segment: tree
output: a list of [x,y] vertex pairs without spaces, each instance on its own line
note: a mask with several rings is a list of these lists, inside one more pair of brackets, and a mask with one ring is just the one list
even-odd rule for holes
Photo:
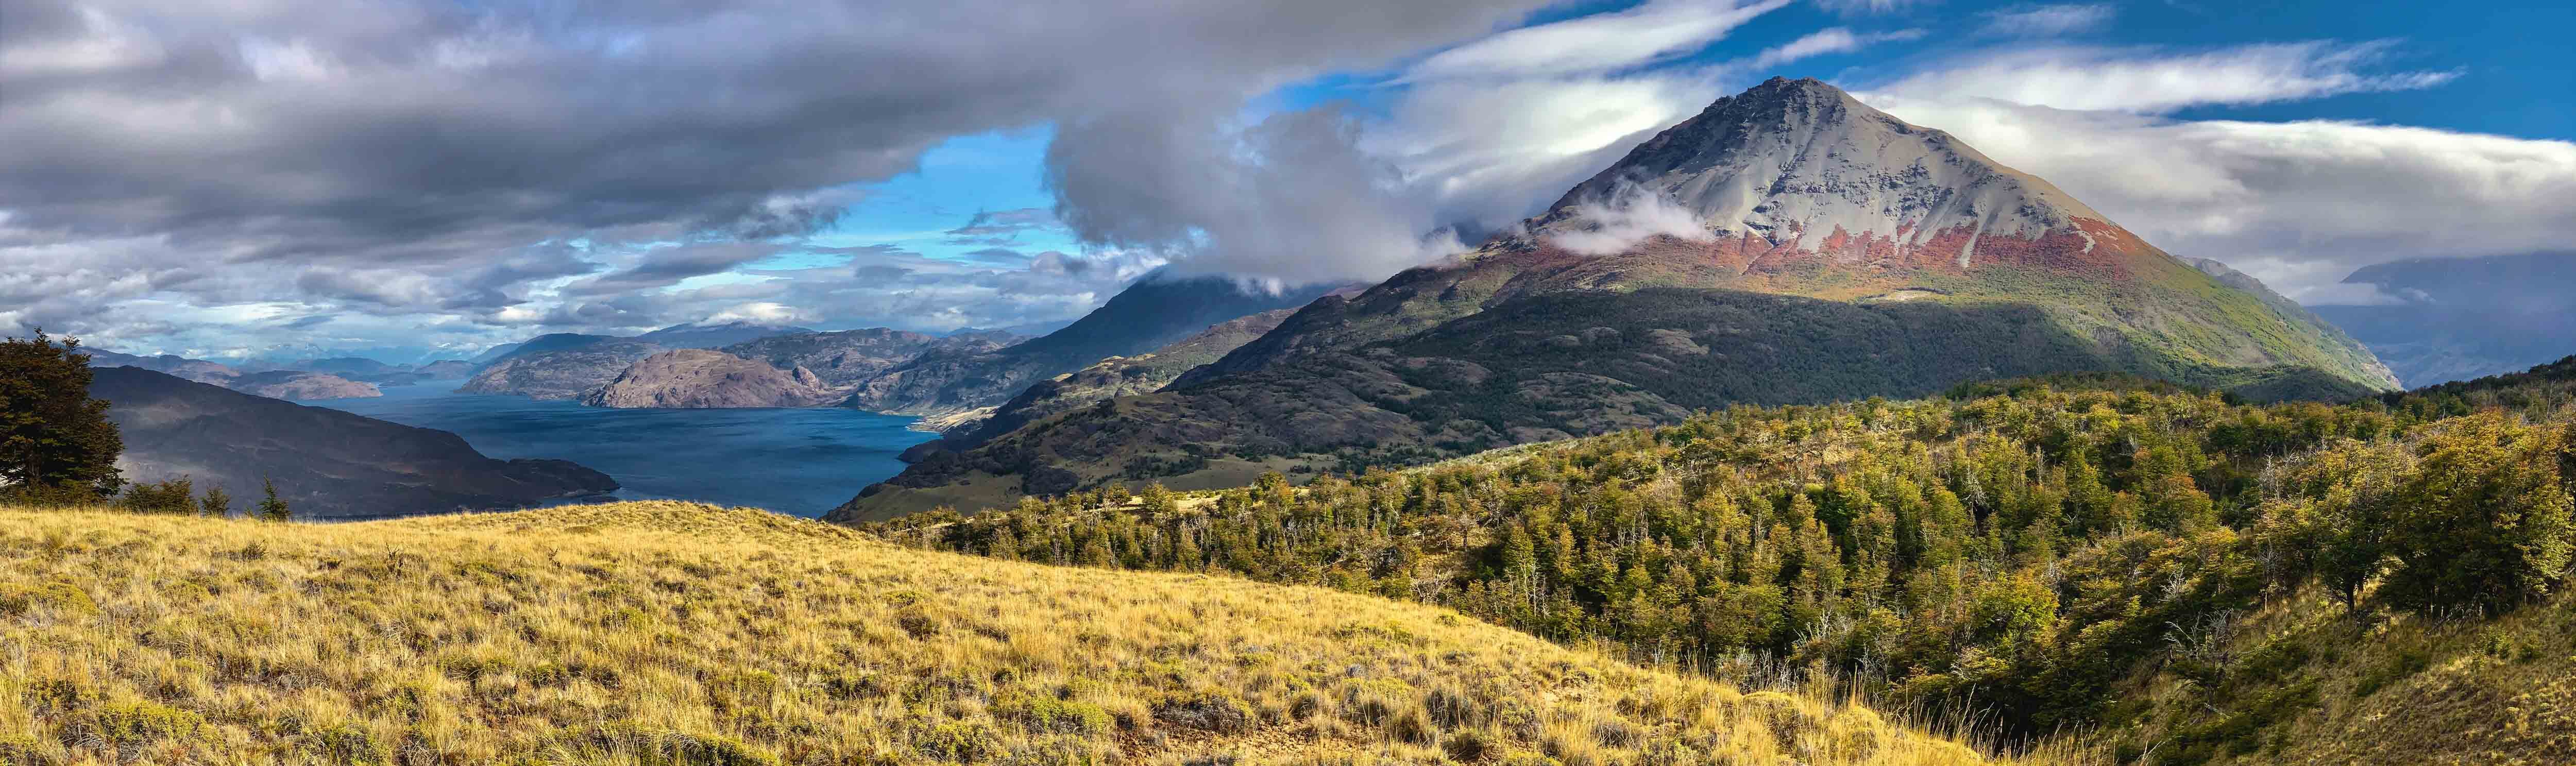
[[264,498],[254,507],[253,516],[261,520],[283,522],[291,519],[291,511],[287,503],[278,496],[272,480],[263,478]]
[[193,488],[190,478],[184,477],[158,482],[137,482],[130,484],[120,501],[130,512],[151,514],[186,514],[194,511]]
[[2463,605],[2499,612],[2548,593],[2565,577],[2576,540],[2576,513],[2559,472],[2560,428],[2535,428],[2516,423],[2500,412],[2488,411],[2460,418],[2425,441],[2417,468],[2401,488],[2394,553],[2401,563],[2388,577],[2383,589],[2395,603],[2427,611]]
[[219,518],[229,516],[232,501],[229,495],[220,485],[208,487],[199,503],[200,515]]
[[64,503],[91,502],[114,495],[123,483],[115,462],[123,448],[116,425],[105,417],[111,403],[88,397],[92,377],[89,355],[78,352],[78,340],[66,337],[56,344],[39,329],[32,339],[9,338],[0,342],[0,488],[21,500]]

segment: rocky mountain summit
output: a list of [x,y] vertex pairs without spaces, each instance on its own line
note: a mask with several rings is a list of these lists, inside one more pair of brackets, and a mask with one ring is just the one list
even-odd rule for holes
[[680,349],[656,353],[632,364],[606,385],[582,396],[582,405],[622,408],[681,408],[802,407],[829,404],[843,398],[814,373],[800,366],[788,370],[718,351],[701,349]]
[[720,351],[744,358],[760,360],[780,369],[805,368],[833,387],[854,386],[929,353],[940,352],[974,355],[992,353],[1030,338],[1002,331],[980,331],[943,336],[884,328],[869,328],[834,332],[811,332],[768,337],[723,347]]
[[534,340],[482,367],[457,390],[464,393],[489,394],[514,394],[542,400],[577,399],[615,380],[630,364],[668,349],[642,341],[610,338],[572,343],[545,349]]
[[1030,423],[965,451],[930,456],[833,512],[837,520],[877,519],[946,504],[967,508],[1119,481],[1159,480],[1177,488],[1242,484],[1262,470],[1313,472],[1416,463],[1500,446],[1673,422],[1697,409],[1934,394],[1960,382],[2056,372],[2123,371],[2266,398],[2345,397],[2397,387],[2370,352],[2312,316],[2278,310],[2260,295],[2160,251],[2049,183],[2005,166],[1941,131],[1907,124],[1817,80],[1771,79],[1650,138],[1518,230],[1450,260],[1403,272],[1362,292],[1318,299],[1266,334],[1153,393],[1126,396]]

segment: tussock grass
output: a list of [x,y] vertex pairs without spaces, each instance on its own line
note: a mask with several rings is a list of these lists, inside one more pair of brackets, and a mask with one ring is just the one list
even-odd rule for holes
[[651,502],[338,525],[283,524],[86,511],[0,510],[0,763],[664,764],[877,763],[1461,763],[1580,766],[1704,763],[1967,764],[1987,762],[1977,751],[1821,695],[1757,692],[1626,664],[1427,607],[1312,588],[1264,585],[1234,578],[1052,567],[901,549],[841,528],[744,509]]

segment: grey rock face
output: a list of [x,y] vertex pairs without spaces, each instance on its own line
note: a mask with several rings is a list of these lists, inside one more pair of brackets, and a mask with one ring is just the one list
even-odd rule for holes
[[516,394],[544,400],[576,399],[611,382],[634,362],[665,350],[662,346],[630,340],[606,340],[561,350],[527,352],[523,349],[481,370],[459,388],[459,392],[485,394]]
[[581,397],[583,405],[629,408],[805,407],[827,404],[839,398],[816,374],[802,367],[786,370],[718,351],[698,349],[680,349],[654,354],[633,364],[606,385]]

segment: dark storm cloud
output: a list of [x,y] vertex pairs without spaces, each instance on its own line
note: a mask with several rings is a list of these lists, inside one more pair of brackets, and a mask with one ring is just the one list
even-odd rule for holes
[[[10,0],[0,44],[0,270],[33,275],[0,290],[76,282],[0,319],[21,320],[40,310],[103,323],[105,306],[158,291],[203,306],[257,300],[377,309],[498,310],[526,301],[528,286],[585,271],[566,265],[509,265],[535,243],[684,241],[711,236],[754,242],[814,232],[853,200],[852,186],[912,169],[922,151],[950,136],[1102,115],[1233,109],[1251,94],[1327,70],[1373,66],[1493,30],[1540,4],[1532,0],[1279,0],[1208,5],[1129,0],[1077,3],[965,0],[934,3],[740,0],[582,4],[356,0],[349,3]],[[589,291],[667,285],[710,262],[629,265],[584,283]],[[558,306],[548,316],[605,316],[600,310]],[[183,279],[220,264],[223,278]]]

